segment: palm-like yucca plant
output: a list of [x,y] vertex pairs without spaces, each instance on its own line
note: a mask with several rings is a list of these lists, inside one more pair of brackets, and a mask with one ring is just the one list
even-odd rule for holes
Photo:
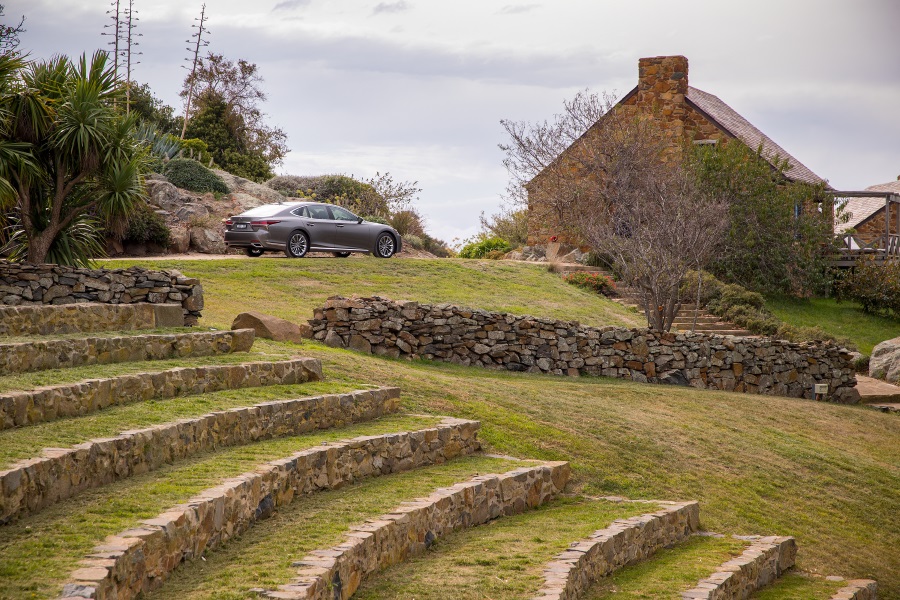
[[102,253],[101,224],[124,219],[135,205],[142,201],[143,185],[140,168],[141,144],[134,135],[137,119],[123,115],[115,109],[114,102],[122,97],[124,89],[107,62],[107,54],[98,50],[90,60],[84,55],[76,63],[63,56],[40,62],[26,62],[13,56],[0,59],[0,205],[10,232],[7,250],[11,259],[19,258],[31,263],[51,261],[82,265]]

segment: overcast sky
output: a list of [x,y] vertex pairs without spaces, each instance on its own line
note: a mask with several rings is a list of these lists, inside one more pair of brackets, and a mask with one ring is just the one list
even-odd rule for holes
[[[293,174],[345,173],[365,177],[387,170],[400,180],[417,180],[423,189],[419,206],[434,234],[448,241],[477,232],[479,213],[496,211],[507,180],[497,144],[505,140],[499,119],[534,120],[549,118],[580,88],[624,94],[636,85],[639,57],[682,54],[690,59],[689,84],[718,96],[819,175],[839,189],[859,189],[900,177],[900,3],[895,0],[755,0],[751,2],[638,0],[629,1],[573,0],[514,2],[507,0],[330,0],[207,0],[211,51],[258,64],[269,99],[264,106],[270,124],[285,129],[291,151],[278,171]],[[134,70],[134,80],[150,84],[156,95],[181,111],[179,92],[184,75],[185,43],[203,0],[134,0],[139,19],[141,62]],[[110,39],[100,37],[110,4],[104,0],[5,0],[5,23],[23,14],[27,17],[21,48],[37,58],[94,51]]]

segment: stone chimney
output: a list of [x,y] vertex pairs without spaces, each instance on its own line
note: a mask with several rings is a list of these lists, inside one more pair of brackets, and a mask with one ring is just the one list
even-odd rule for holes
[[688,59],[683,56],[662,56],[662,57],[639,58],[639,75],[638,88],[639,102],[643,103],[653,99],[662,106],[669,103],[676,104],[683,104],[685,95],[688,89]]

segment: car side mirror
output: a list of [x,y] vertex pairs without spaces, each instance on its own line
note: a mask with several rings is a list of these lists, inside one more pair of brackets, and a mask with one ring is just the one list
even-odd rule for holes
[[358,217],[357,222],[358,224],[362,224],[364,220],[362,217]]

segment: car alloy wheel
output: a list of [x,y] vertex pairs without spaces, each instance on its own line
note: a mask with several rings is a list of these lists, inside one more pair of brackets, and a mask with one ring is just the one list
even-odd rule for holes
[[378,238],[376,245],[376,255],[381,258],[390,258],[395,253],[395,241],[392,235],[383,232]]
[[301,231],[295,231],[291,233],[284,251],[289,258],[301,258],[305,256],[309,249],[309,240],[306,234]]

